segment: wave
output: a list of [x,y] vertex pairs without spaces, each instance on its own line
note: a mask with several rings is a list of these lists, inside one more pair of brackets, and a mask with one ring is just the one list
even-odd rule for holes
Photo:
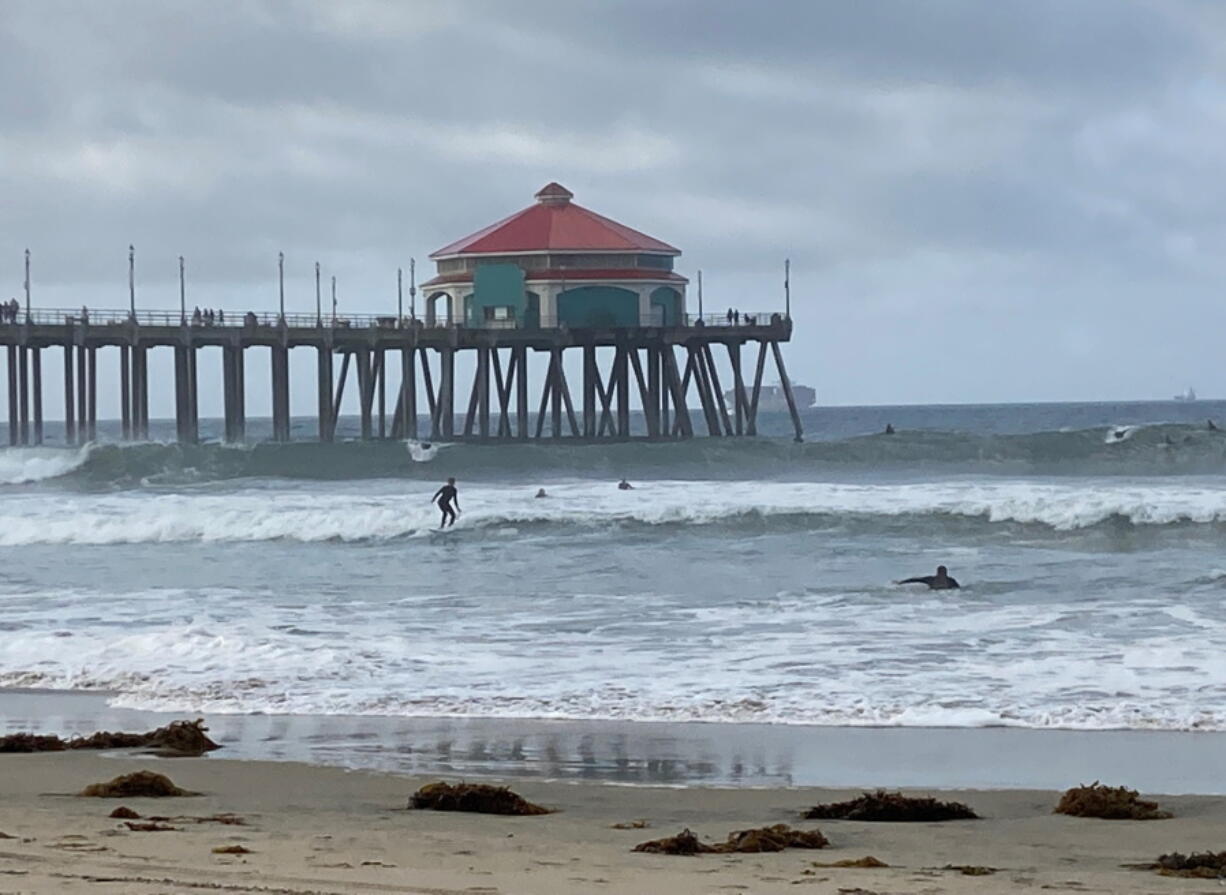
[[85,466],[92,452],[92,445],[77,449],[61,449],[46,447],[0,449],[0,484],[12,485],[33,483],[65,476]]
[[1209,683],[1222,668],[1220,626],[1170,625],[1177,617],[1154,621],[1152,600],[1141,598],[1100,606],[1091,625],[1076,602],[1015,606],[954,597],[911,602],[814,596],[707,605],[699,609],[661,595],[624,594],[596,603],[518,601],[491,614],[426,594],[390,602],[352,601],[338,618],[337,604],[211,591],[168,589],[110,595],[126,616],[126,624],[65,630],[64,609],[92,611],[98,595],[88,591],[39,594],[14,613],[22,634],[0,641],[0,686],[108,691],[115,706],[169,712],[696,721],[862,726],[1226,730],[1226,689]]
[[1000,475],[1067,475],[1122,476],[1214,474],[1226,472],[1226,433],[1191,426],[1170,424],[1000,435],[931,431],[913,431],[798,444],[782,439],[731,439],[701,438],[679,443],[564,444],[560,443],[427,444],[422,442],[258,443],[235,446],[212,443],[193,445],[147,443],[130,445],[100,444],[85,450],[45,448],[0,450],[0,485],[50,481],[87,490],[187,485],[247,478],[330,481],[387,478],[437,478],[442,472],[469,480],[513,480],[531,476],[562,477],[708,479],[782,479],[821,475],[931,472]]
[[[554,486],[546,500],[533,499],[535,486],[469,486],[461,496],[465,510],[454,530],[460,536],[510,535],[526,528],[566,531],[648,527],[719,527],[745,534],[779,531],[854,529],[918,530],[935,524],[973,526],[1012,524],[1064,532],[1118,524],[1140,527],[1226,524],[1226,486],[1159,481],[1110,486],[991,479],[890,485],[775,482],[657,481],[623,493],[607,483],[570,482]],[[0,509],[0,546],[239,541],[372,541],[431,536],[439,518],[429,503],[431,486],[388,493],[385,489],[355,494],[284,488],[249,489],[233,493],[198,493],[74,495],[53,499],[44,494],[13,495]]]

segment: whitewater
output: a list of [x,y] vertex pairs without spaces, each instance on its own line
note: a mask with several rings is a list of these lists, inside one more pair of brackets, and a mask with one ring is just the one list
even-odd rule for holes
[[[1226,560],[1226,437],[1201,419],[1226,407],[1199,401],[1192,409],[1173,404],[821,409],[806,421],[813,441],[700,439],[684,444],[565,445],[271,444],[179,446],[164,442],[0,450],[0,685],[99,690],[116,706],[180,712],[649,720],[798,724],[1226,730]],[[459,478],[461,515],[455,530],[440,534],[430,496],[448,474]],[[943,562],[965,587],[935,593],[893,582],[934,569]],[[624,475],[636,489],[616,490]]]

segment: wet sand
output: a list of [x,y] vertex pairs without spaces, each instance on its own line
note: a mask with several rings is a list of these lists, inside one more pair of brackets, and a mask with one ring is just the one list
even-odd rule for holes
[[[227,747],[212,758],[273,760],[454,778],[519,778],[649,785],[724,786],[931,787],[941,789],[1058,789],[1099,779],[1152,792],[1226,794],[1226,734],[1205,732],[1028,730],[1012,728],[868,728],[789,725],[422,718],[346,716],[209,715],[207,721],[215,739]],[[190,715],[109,708],[105,693],[37,690],[0,690],[0,733],[28,731],[66,735],[91,733],[100,729],[144,731]]]
[[[729,892],[990,893],[1041,889],[1127,893],[1219,890],[1216,881],[1167,879],[1119,865],[1152,859],[1164,851],[1226,847],[1226,798],[1181,796],[1160,799],[1177,817],[1166,821],[1114,822],[1052,816],[1056,792],[1027,791],[947,793],[972,805],[985,819],[938,824],[878,824],[799,820],[806,806],[855,793],[803,788],[665,788],[516,780],[513,786],[528,798],[560,810],[548,816],[519,818],[404,810],[410,793],[427,779],[295,764],[201,759],[154,761],[75,753],[0,756],[0,831],[12,838],[0,839],[0,892],[183,893],[212,889],[237,892],[318,893],[579,893],[706,893]],[[671,857],[632,853],[634,843],[690,828],[708,839],[722,839],[731,830],[782,822],[825,832],[831,848],[766,854]],[[110,800],[73,797],[84,785],[149,766],[204,794],[195,798]],[[179,823],[177,832],[134,832],[106,815],[120,803],[146,814],[205,816],[232,811],[248,820],[247,826]],[[811,862],[857,858],[871,854],[892,866],[884,869],[815,868]],[[946,864],[997,867],[989,876],[964,876]],[[252,852],[244,856],[214,855],[213,847],[239,843]],[[612,823],[648,819],[649,830],[614,830]]]

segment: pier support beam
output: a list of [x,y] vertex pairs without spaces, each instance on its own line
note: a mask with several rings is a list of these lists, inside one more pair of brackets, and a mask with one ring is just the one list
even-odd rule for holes
[[88,415],[87,378],[88,374],[87,353],[85,346],[78,345],[76,350],[77,416],[77,430],[79,442],[84,443],[88,441]]
[[288,354],[288,347],[284,344],[272,346],[271,352],[272,403],[273,417],[273,440],[280,442],[288,442],[290,437]]
[[[74,367],[73,360],[74,350],[72,344],[65,344],[63,348],[64,356],[64,378],[65,442],[69,445],[76,445],[77,438],[76,415],[74,397]],[[14,412],[12,400],[10,400],[10,418]]]
[[359,401],[361,436],[364,441],[372,438],[372,405],[374,390],[371,361],[371,353],[369,349],[363,347],[355,350],[357,365],[357,372],[359,391]]
[[320,442],[332,442],[334,435],[334,422],[332,412],[333,390],[333,353],[330,345],[320,345],[317,350],[318,426],[318,434]]
[[87,396],[88,400],[87,427],[87,440],[91,442],[96,441],[97,435],[97,350],[94,346],[87,349],[88,371]]
[[803,441],[803,430],[790,381],[785,368],[778,341],[771,341],[770,343],[780,381],[793,423],[795,435],[794,440],[799,443]]
[[31,352],[32,394],[33,428],[34,444],[39,445],[43,443],[42,375],[41,352],[41,347],[33,347]]
[[130,357],[130,350],[128,346],[122,344],[119,348],[120,356],[120,400],[121,422],[121,436],[123,440],[131,440],[133,436],[133,430],[131,408],[132,400],[132,391]]
[[149,434],[148,402],[147,347],[137,344],[131,348],[132,368],[132,399],[133,437],[137,440],[148,440]]
[[517,438],[522,439],[527,439],[529,434],[528,407],[527,347],[522,345],[513,348],[515,360],[516,374],[515,384],[516,390],[516,400]]
[[30,444],[29,417],[29,388],[28,349],[21,345],[18,349],[18,385],[19,393],[18,397],[19,415],[19,444],[24,445]]
[[20,349],[15,345],[7,346],[8,423],[9,445],[18,445],[19,434],[17,353]]
[[225,440],[229,443],[243,442],[245,435],[245,389],[243,355],[242,346],[228,345],[223,347],[223,399],[225,426]]
[[402,375],[401,392],[403,419],[402,437],[412,440],[418,439],[418,419],[416,377],[416,370],[413,357],[416,348],[403,348],[401,354]]
[[450,347],[440,348],[440,379],[438,399],[441,428],[441,436],[450,441],[454,436],[455,351]]
[[174,345],[175,362],[176,421],[179,443],[192,444],[198,442],[198,426],[196,406],[197,390],[194,382],[196,369],[194,348],[184,345]]

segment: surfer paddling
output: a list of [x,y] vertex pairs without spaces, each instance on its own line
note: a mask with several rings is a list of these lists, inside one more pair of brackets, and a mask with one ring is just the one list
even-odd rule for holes
[[926,585],[931,589],[959,589],[960,587],[956,579],[948,575],[945,565],[939,565],[935,575],[914,577],[897,582],[899,584],[921,583]]
[[439,489],[432,498],[432,503],[437,503],[442,514],[440,530],[454,524],[457,514],[460,510],[458,503],[458,494],[455,484],[455,477],[449,477],[446,484]]

